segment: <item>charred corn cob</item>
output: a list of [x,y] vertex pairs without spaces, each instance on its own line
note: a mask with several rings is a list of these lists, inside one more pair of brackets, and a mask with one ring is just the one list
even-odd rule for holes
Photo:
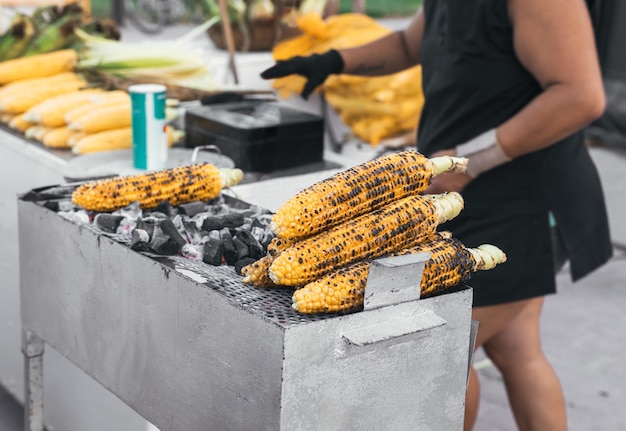
[[78,58],[76,50],[71,49],[67,49],[29,57],[19,58],[4,61],[0,63],[0,85],[9,83],[14,81],[32,78],[46,77],[73,70]]
[[321,231],[344,221],[380,208],[392,201],[411,195],[417,195],[425,189],[434,175],[445,172],[464,171],[467,159],[448,157],[440,157],[429,159],[414,151],[403,151],[372,160],[334,175],[296,194],[278,209],[272,220],[271,229],[279,238],[302,238]]
[[271,261],[297,241],[291,240],[283,239],[278,237],[274,237],[270,242],[267,247],[267,252]]
[[275,284],[294,286],[302,286],[340,267],[362,259],[377,257],[417,245],[435,233],[438,225],[457,216],[463,208],[463,199],[458,192],[438,195],[412,196],[392,202],[383,208],[347,221],[328,230],[299,241],[275,258],[269,270],[269,276]]
[[[483,245],[477,248],[465,248],[461,242],[453,238],[438,238],[419,246],[393,255],[399,255],[423,252],[428,252],[432,255],[425,264],[421,281],[419,286],[420,296],[425,297],[450,289],[468,280],[473,272],[480,270],[488,270],[506,261],[506,255],[498,248],[492,245]],[[306,314],[344,312],[353,311],[362,309],[366,284],[369,273],[370,261],[362,261],[340,269],[304,286],[294,292],[292,308],[296,311]]]
[[155,172],[101,180],[83,184],[75,190],[72,196],[73,203],[87,210],[105,212],[110,212],[124,207],[138,200],[140,206],[145,209],[153,208],[163,201],[168,201],[171,205],[175,205],[200,200],[210,200],[218,196],[223,188],[232,186],[240,182],[243,177],[243,172],[239,169],[219,169],[213,165],[206,163],[187,166],[182,166]]
[[68,124],[68,127],[73,130],[83,131],[87,134],[101,132],[106,130],[127,128],[131,126],[131,106],[130,102],[122,102],[122,103],[100,107],[99,109],[94,109],[90,112],[77,118],[77,119]]
[[251,284],[257,287],[271,287],[275,285],[269,277],[268,271],[271,261],[270,256],[264,256],[264,257],[251,264],[244,267],[241,271],[244,277],[243,280],[244,283]]

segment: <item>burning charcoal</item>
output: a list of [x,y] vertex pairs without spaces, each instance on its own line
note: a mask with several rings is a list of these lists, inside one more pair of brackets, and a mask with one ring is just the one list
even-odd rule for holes
[[230,213],[216,216],[209,216],[205,218],[202,224],[202,229],[209,231],[214,230],[220,230],[226,227],[231,228],[236,228],[242,225],[244,221],[244,217],[239,213]]
[[187,203],[178,205],[178,208],[181,213],[185,214],[190,217],[194,216],[205,211],[206,207],[205,203],[201,201],[194,201],[196,202]]
[[142,230],[144,230],[149,236],[149,241],[153,236],[154,229],[155,225],[153,223],[149,223],[145,220],[141,218],[139,218],[138,220],[137,218],[136,228]]
[[169,217],[171,217],[176,214],[176,212],[168,201],[163,201],[157,205],[152,211],[161,213]]
[[228,228],[220,230],[220,239],[223,245],[224,251],[224,259],[228,265],[233,265],[238,259],[238,253],[236,248],[233,242],[233,238]]
[[200,245],[195,245],[187,243],[181,249],[181,255],[186,258],[197,261],[203,261],[203,253],[204,247]]
[[156,253],[162,255],[173,255],[178,254],[182,246],[179,246],[179,244],[162,230],[159,226],[155,226],[152,237],[149,243],[150,248]]
[[238,231],[236,237],[244,243],[249,249],[249,256],[255,259],[259,259],[265,255],[265,251],[259,242],[250,232],[246,231]]
[[209,237],[207,241],[204,245],[204,249],[203,262],[216,266],[222,265],[223,261],[224,250],[222,242],[218,239]]
[[260,242],[264,249],[268,249],[267,248],[269,244],[275,236],[274,232],[270,231],[272,230],[268,228],[267,227],[263,234],[261,239]]
[[186,243],[186,240],[182,236],[175,226],[173,222],[169,218],[162,221],[159,226],[163,232],[173,240],[177,244],[179,249],[183,247]]
[[133,250],[141,252],[150,250],[149,243],[150,239],[149,235],[145,230],[136,228],[132,233],[132,237],[130,247]]
[[127,237],[132,236],[132,233],[136,227],[136,221],[124,218],[120,223],[116,232],[116,233]]
[[114,215],[106,213],[98,213],[95,218],[94,221],[96,225],[106,232],[115,233],[124,217],[120,215]]
[[242,259],[237,261],[234,266],[237,274],[242,275],[241,271],[243,267],[244,267],[257,261],[254,259],[250,257],[245,257]]
[[118,214],[124,216],[124,217],[132,220],[136,220],[141,217],[142,211],[137,200],[129,204],[129,205],[114,212],[114,214]]
[[252,227],[250,230],[250,232],[255,239],[261,243],[263,236],[264,238],[265,233],[265,229],[260,227]]
[[241,240],[235,236],[234,238],[233,236],[233,244],[238,254],[237,258],[240,260],[246,257],[250,257],[250,251],[248,246]]
[[267,225],[264,220],[261,219],[257,217],[253,217],[251,220],[251,229],[257,228],[261,229],[265,229]]

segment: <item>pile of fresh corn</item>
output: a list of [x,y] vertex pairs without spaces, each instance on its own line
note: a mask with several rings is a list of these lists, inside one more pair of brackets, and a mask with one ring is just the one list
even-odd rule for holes
[[19,11],[14,14],[8,28],[0,36],[0,61],[31,56],[63,49],[80,49],[83,43],[82,39],[76,35],[75,28],[90,34],[96,34],[109,39],[120,39],[120,32],[113,20],[106,19],[102,20],[94,19],[84,12],[78,2],[68,3],[64,6],[59,6],[49,1],[50,5],[46,5],[36,8],[30,15]]
[[[421,67],[418,66],[386,77],[364,77],[344,75],[331,75],[321,88],[328,103],[356,137],[373,145],[379,144],[382,140],[411,132],[416,129],[424,101],[421,85]],[[284,60],[297,55],[307,55],[324,52],[330,49],[348,48],[372,41],[391,32],[388,28],[382,26],[367,15],[350,13],[331,16],[324,20],[316,12],[298,16],[297,24],[304,34],[278,43],[272,51],[275,60]],[[282,98],[287,98],[300,93],[306,81],[303,77],[296,75],[275,79],[272,84]]]
[[[131,107],[130,97],[127,92],[120,90],[108,91],[98,88],[92,88],[87,81],[74,71],[78,58],[75,50],[67,49],[39,55],[9,60],[0,63],[0,121],[17,131],[24,133],[26,137],[40,142],[47,147],[59,149],[70,149],[76,154],[123,149],[132,148]],[[168,126],[168,135],[170,146],[180,139],[182,134]]]
[[450,172],[464,172],[467,159],[447,157],[429,159],[414,151],[404,151],[380,157],[339,173],[299,192],[280,207],[273,217],[271,228],[277,236],[268,247],[267,255],[242,270],[245,282],[260,287],[294,286],[293,309],[302,313],[321,313],[354,311],[362,307],[369,264],[375,258],[428,251],[432,256],[426,263],[420,286],[420,295],[426,296],[457,286],[467,280],[474,271],[492,268],[506,260],[505,253],[490,244],[471,250],[449,235],[437,232],[438,225],[457,216],[463,208],[463,198],[457,193],[434,195],[423,194],[435,175]]

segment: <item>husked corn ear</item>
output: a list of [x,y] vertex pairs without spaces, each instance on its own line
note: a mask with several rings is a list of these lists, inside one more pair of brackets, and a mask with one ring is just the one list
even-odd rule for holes
[[0,101],[3,101],[5,98],[23,94],[33,89],[38,89],[41,87],[45,87],[68,81],[75,81],[80,79],[78,75],[73,72],[66,72],[46,77],[22,79],[7,84],[0,87]]
[[25,137],[31,139],[42,142],[43,137],[50,129],[46,127],[39,125],[35,125],[30,127],[23,133],[25,133]]
[[0,62],[0,85],[9,83],[18,80],[51,76],[56,74],[73,70],[77,62],[78,56],[76,51],[72,49],[65,49],[48,53],[27,57],[13,59]]
[[29,128],[35,125],[34,123],[25,120],[23,114],[18,114],[20,115],[15,115],[9,122],[9,127],[15,130],[17,130],[21,132],[24,132]]
[[4,97],[0,103],[0,110],[10,113],[18,114],[26,112],[29,109],[47,99],[55,96],[70,93],[76,91],[86,86],[87,82],[81,79],[70,79],[70,80],[53,84],[47,84],[35,87],[24,93],[20,94],[11,93]]
[[14,114],[3,113],[1,114],[0,115],[0,122],[4,124],[8,124],[15,116]]
[[232,186],[240,182],[243,177],[243,172],[239,169],[219,169],[213,165],[206,163],[187,166],[182,166],[155,172],[100,180],[83,184],[76,189],[71,197],[73,203],[87,210],[105,212],[110,212],[125,207],[133,202],[138,201],[141,208],[147,209],[156,207],[160,202],[167,201],[173,205],[202,200],[211,200],[218,196],[223,188]]
[[[74,154],[86,154],[95,152],[132,149],[132,127],[105,130],[94,133],[87,133],[68,128],[72,135],[68,140]],[[173,144],[184,132],[179,131],[170,126],[166,126],[166,130],[168,142],[170,148]]]
[[82,131],[86,133],[95,133],[107,130],[131,127],[131,117],[132,115],[130,102],[122,102],[118,104],[103,106],[77,118],[67,125],[70,129],[75,130]]
[[417,245],[435,233],[438,225],[457,216],[463,208],[463,199],[459,193],[454,192],[439,195],[411,196],[392,202],[385,207],[350,220],[320,233],[299,241],[275,258],[269,270],[270,277],[275,284],[294,286],[302,286],[340,267],[362,259],[377,257]]
[[118,104],[130,103],[130,96],[126,92],[119,90],[115,90],[113,91],[108,91],[93,97],[86,103],[76,107],[65,114],[64,118],[67,125],[75,121],[82,116],[107,106]]
[[[428,252],[432,255],[425,263],[423,274],[420,284],[420,296],[425,297],[450,289],[468,280],[474,271],[491,269],[497,265],[506,261],[506,255],[498,248],[492,245],[483,245],[475,249],[467,249],[458,239],[436,237],[432,240],[416,247],[392,254],[396,256],[424,252]],[[294,292],[292,308],[301,313],[307,314],[345,312],[358,310],[362,309],[366,284],[369,273],[370,261],[361,261],[338,270],[310,283]]]
[[244,283],[251,284],[257,287],[270,287],[275,286],[271,279],[269,278],[268,271],[271,261],[270,256],[264,256],[264,257],[249,265],[242,268],[241,272],[244,277],[243,280]]
[[416,151],[403,151],[380,157],[336,174],[305,189],[295,195],[278,209],[272,220],[271,228],[276,235],[282,238],[302,238],[324,230],[341,222],[378,209],[390,202],[411,195],[417,195],[428,187],[433,176],[445,172],[464,172],[467,159],[446,156],[429,159]]
[[42,142],[46,147],[53,148],[70,148],[68,141],[69,137],[72,135],[72,131],[65,126],[61,126],[52,129],[45,133],[43,137]]
[[47,127],[58,127],[66,125],[64,117],[67,112],[76,107],[89,101],[94,95],[104,92],[100,89],[86,89],[72,92],[67,94],[63,94],[49,98],[31,108],[25,112],[25,119],[32,122],[40,124]]
[[[72,152],[77,155],[105,151],[128,149],[132,148],[132,127],[126,127],[124,128],[107,130],[91,134],[86,133],[80,138],[75,141],[72,146]],[[68,130],[76,133],[76,129],[71,129],[68,125]]]

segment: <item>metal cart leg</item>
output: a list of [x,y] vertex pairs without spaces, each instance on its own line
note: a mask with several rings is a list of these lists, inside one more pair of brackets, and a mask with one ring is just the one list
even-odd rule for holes
[[44,342],[33,331],[24,330],[22,334],[22,350],[24,357],[25,398],[24,399],[24,431],[43,431],[43,364]]

